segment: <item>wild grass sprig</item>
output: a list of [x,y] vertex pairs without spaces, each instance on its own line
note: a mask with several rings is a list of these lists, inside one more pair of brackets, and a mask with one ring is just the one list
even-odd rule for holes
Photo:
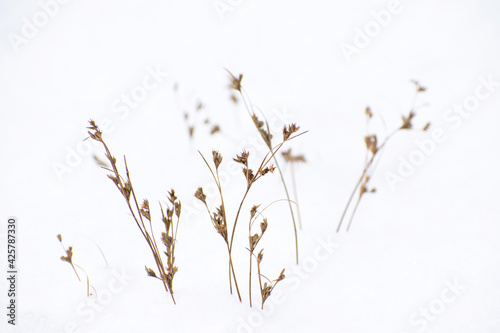
[[[264,121],[259,120],[254,110],[249,97],[248,96],[241,83],[244,74],[239,74],[237,77],[227,70],[226,70],[230,76],[231,81],[230,88],[238,92],[252,121],[271,154],[273,150],[272,141],[273,136],[270,130],[269,123],[263,114]],[[273,159],[280,176],[286,196],[289,202],[289,208],[294,230],[295,244],[295,254],[296,264],[298,264],[299,252],[297,229],[295,218],[288,189],[280,166],[276,157],[272,153]],[[232,93],[231,100],[236,103],[237,99]],[[285,132],[283,132],[284,136]]]
[[[176,303],[172,286],[174,276],[178,269],[175,265],[175,245],[181,210],[181,204],[175,195],[174,189],[170,191],[168,199],[173,207],[167,207],[165,215],[163,207],[160,205],[162,216],[162,220],[165,226],[165,231],[162,235],[162,242],[167,250],[163,252],[167,257],[167,266],[164,265],[163,260],[154,235],[150,206],[148,200],[144,199],[140,207],[131,181],[130,174],[125,156],[124,155],[125,177],[120,174],[117,166],[116,159],[111,153],[102,136],[102,132],[94,121],[90,119],[89,124],[88,131],[90,138],[101,143],[105,150],[105,156],[109,162],[111,167],[103,166],[101,167],[111,173],[107,175],[115,185],[122,195],[137,226],[152,252],[159,273],[159,277],[153,269],[146,267],[146,272],[150,276],[161,280],[166,291],[170,294],[174,304]],[[176,214],[176,221],[174,229],[173,215]]]
[[[268,299],[278,282],[282,281],[285,278],[284,269],[281,271],[277,279],[271,281],[271,280],[261,273],[261,263],[263,259],[263,249],[261,249],[257,256],[257,265],[259,281],[259,285],[261,294],[261,308],[263,310],[265,301]],[[269,282],[265,282],[262,285],[262,276]]]
[[283,139],[281,143],[272,148],[270,152],[265,155],[257,169],[251,169],[249,163],[249,152],[243,151],[232,160],[241,165],[246,182],[246,188],[237,210],[231,231],[226,214],[227,210],[224,201],[224,197],[219,176],[219,166],[221,165],[223,158],[219,152],[214,150],[212,152],[212,158],[215,168],[215,172],[201,152],[200,155],[209,169],[218,189],[221,205],[217,207],[215,212],[212,212],[207,203],[205,194],[202,187],[198,188],[194,195],[198,199],[204,203],[212,223],[217,232],[223,237],[228,251],[229,261],[229,279],[230,291],[232,294],[232,281],[234,278],[235,286],[239,300],[242,301],[238,286],[232,258],[232,252],[234,237],[242,208],[250,190],[257,181],[264,176],[275,171],[275,167],[271,163],[277,153],[285,143],[305,133],[295,134],[299,131],[300,127],[294,124],[283,127]]
[[[402,124],[391,132],[380,142],[376,134],[369,134],[364,137],[366,148],[366,153],[365,164],[360,177],[357,182],[348,200],[341,217],[336,231],[339,232],[347,212],[359,188],[357,200],[351,214],[346,231],[350,229],[351,224],[361,201],[365,194],[377,192],[375,188],[370,188],[369,185],[375,171],[375,167],[374,162],[381,153],[388,141],[401,131],[415,129],[412,122],[416,114],[414,109],[415,107],[416,100],[419,94],[426,91],[426,88],[422,87],[417,81],[412,80],[411,82],[415,85],[415,94],[409,112],[407,116],[402,115]],[[365,110],[366,117],[368,125],[373,116],[372,110],[368,106]],[[429,128],[431,123],[427,123],[421,130],[426,132]]]
[[58,233],[57,238],[66,254],[65,256],[61,256],[61,260],[65,262],[68,262],[72,267],[79,281],[81,282],[81,279],[76,269],[77,266],[85,275],[86,277],[87,294],[87,298],[93,295],[90,291],[91,287],[93,289],[95,296],[97,293],[94,287],[90,284],[90,280],[88,275],[86,271],[82,267],[78,265],[73,262],[73,247],[71,246],[70,245],[67,249],[64,245],[62,239],[62,235]]

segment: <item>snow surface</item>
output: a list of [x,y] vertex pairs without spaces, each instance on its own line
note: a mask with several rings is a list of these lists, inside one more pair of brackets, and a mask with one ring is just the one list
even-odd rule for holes
[[[357,30],[374,23],[370,12],[389,8],[391,1],[219,1],[233,8],[221,17],[213,6],[218,1],[66,1],[34,36],[15,49],[10,41],[34,15],[43,22],[39,1],[3,1],[0,5],[0,39],[1,207],[0,249],[5,250],[7,217],[18,217],[18,293],[17,326],[6,325],[7,279],[0,278],[1,332],[357,332],[410,333],[415,332],[500,333],[500,214],[499,85],[464,117],[448,113],[455,104],[472,103],[482,80],[500,81],[499,1],[401,0],[398,13],[348,64],[339,45],[353,42]],[[285,118],[310,132],[290,143],[295,153],[304,153],[308,161],[296,169],[303,228],[299,233],[300,264],[294,264],[293,231],[286,202],[275,203],[266,213],[270,225],[259,247],[265,247],[263,274],[275,278],[284,267],[287,278],[279,284],[263,310],[248,305],[247,219],[249,206],[285,198],[278,175],[267,176],[253,187],[235,236],[234,262],[244,303],[228,292],[226,247],[193,196],[198,186],[209,188],[212,178],[196,150],[208,155],[216,148],[224,155],[223,170],[231,171],[233,157],[245,146],[252,156],[261,157],[266,151],[251,143],[257,135],[244,109],[230,103],[226,69],[244,74],[243,84],[253,103],[279,128]],[[85,128],[89,117],[113,126],[104,136],[120,164],[125,153],[138,196],[154,203],[164,199],[168,189],[175,188],[184,208],[176,251],[179,270],[174,281],[176,306],[159,282],[145,275],[144,265],[155,266],[151,255],[116,189],[88,152],[80,161],[68,152],[87,147]],[[386,147],[372,182],[378,192],[363,199],[350,231],[335,233],[336,225],[364,162],[365,108],[369,104],[376,116],[372,129],[382,136],[400,123],[400,115],[407,113],[413,97],[412,78],[429,89],[417,99],[417,127],[431,121],[431,131],[401,133]],[[419,148],[415,142],[431,138],[436,130],[446,137],[405,180],[391,187],[384,177]],[[122,94],[131,94],[155,68],[168,74],[133,110],[117,109]],[[55,235],[62,233],[65,246],[74,246],[74,261],[86,270],[99,296],[86,298],[86,284],[77,280],[70,266],[59,259],[64,253]],[[224,188],[229,216],[233,216],[244,189],[244,179],[238,172]],[[188,110],[196,123],[195,135],[190,141],[182,110]],[[207,117],[223,131],[212,137],[202,122]],[[69,162],[71,171],[58,176],[53,166]],[[198,99],[206,106],[198,113],[193,111]],[[102,156],[102,148],[91,145],[92,153]],[[288,183],[292,173],[282,160]],[[253,300],[258,305],[259,289],[253,289]],[[173,93],[173,83],[178,85],[178,98]],[[153,219],[160,213],[153,204]]]

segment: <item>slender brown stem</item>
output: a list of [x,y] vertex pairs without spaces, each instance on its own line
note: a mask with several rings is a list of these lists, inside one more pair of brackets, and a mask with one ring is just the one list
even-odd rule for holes
[[[298,264],[298,242],[297,229],[294,215],[292,206],[290,202],[290,198],[288,190],[281,169],[273,151],[273,148],[263,139],[270,151],[275,162],[277,168],[279,172],[280,176],[287,198],[289,202],[289,206],[290,212],[292,219],[294,231],[296,256],[296,264]],[[250,102],[247,103],[247,98],[249,99],[246,92],[244,93],[242,88],[239,91],[245,106],[250,116],[252,116],[253,109]],[[267,120],[264,115],[266,122],[267,129],[269,133],[269,126]],[[260,135],[260,129],[256,127],[255,127]]]

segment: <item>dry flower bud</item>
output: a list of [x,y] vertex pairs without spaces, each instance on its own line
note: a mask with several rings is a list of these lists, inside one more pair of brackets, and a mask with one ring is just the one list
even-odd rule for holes
[[283,141],[284,141],[288,140],[293,133],[297,132],[300,128],[300,127],[293,123],[287,126],[285,125],[283,129]]
[[264,233],[267,229],[268,225],[267,218],[264,218],[262,223],[260,225],[262,235],[263,233],[264,235]]
[[250,213],[251,218],[252,220],[255,215],[257,211],[257,210],[260,205],[255,205],[251,208]]
[[412,125],[411,120],[415,115],[416,114],[412,111],[411,110],[408,116],[409,117],[406,117],[402,116],[403,123],[400,129],[412,129]]
[[211,130],[210,133],[212,135],[216,134],[216,133],[220,132],[220,128],[219,125],[214,125]]
[[206,196],[203,192],[203,191],[202,187],[199,187],[197,191],[195,193],[195,197],[201,201],[206,204]]
[[244,151],[239,155],[237,155],[237,157],[233,159],[235,162],[240,163],[246,166],[247,164],[248,166],[248,160],[249,152]]
[[370,107],[367,106],[365,110],[365,113],[368,117],[370,120],[373,116],[373,114],[370,108]]
[[220,165],[222,161],[222,157],[218,151],[214,150],[212,152],[213,156],[213,160],[216,168],[218,168]]

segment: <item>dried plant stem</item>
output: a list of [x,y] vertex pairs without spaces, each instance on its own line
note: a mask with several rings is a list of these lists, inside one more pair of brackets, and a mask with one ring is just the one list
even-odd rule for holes
[[[361,176],[355,186],[353,190],[345,207],[338,226],[336,232],[340,232],[339,231],[348,209],[359,187],[365,178],[367,174],[369,169],[373,163],[378,153],[383,149],[386,144],[399,130],[399,127],[386,137],[384,141],[378,148],[375,154],[373,154],[369,161],[366,164],[362,172]],[[347,229],[348,231],[354,215],[358,207],[359,203],[361,197],[360,197],[354,209],[350,219],[349,225]]]
[[[276,158],[273,153],[274,162],[279,172],[280,176],[286,196],[289,202],[289,206],[290,212],[292,219],[294,231],[295,243],[295,253],[296,265],[299,261],[299,254],[297,229],[293,210],[292,206],[290,202],[291,201],[290,197],[282,171],[278,162]],[[255,114],[249,98],[247,93],[242,88],[238,90],[246,108],[251,118],[253,113]],[[268,147],[272,154],[272,147],[270,143],[263,138],[264,142]],[[270,134],[269,125],[267,120],[263,114],[268,132]],[[262,135],[259,128],[256,127],[257,131]]]
[[[346,231],[349,231],[350,227],[363,195],[368,191],[367,185],[370,180],[369,172],[374,173],[376,166],[372,167],[375,160],[391,138],[400,131],[413,129],[412,120],[415,115],[414,110],[415,105],[418,94],[426,90],[417,81],[410,81],[415,84],[416,88],[415,94],[411,103],[410,110],[408,116],[402,116],[402,125],[391,132],[380,145],[377,145],[377,135],[369,135],[365,136],[365,141],[367,150],[367,154],[365,158],[365,166],[362,173],[351,194],[341,217],[336,231],[339,232],[342,223],[356,193],[359,188],[359,195],[356,203],[352,211]],[[367,127],[373,115],[370,108],[368,106],[365,111],[367,117]],[[431,123],[427,123],[423,128],[422,131],[426,131],[429,127]],[[375,192],[374,187],[369,192]],[[369,154],[371,154],[371,158],[368,159]]]
[[[230,293],[233,294],[232,285],[232,278],[234,279],[235,286],[240,302],[242,302],[242,300],[237,282],[232,259],[232,242],[236,225],[237,217],[232,232],[231,243],[229,244],[226,236],[224,239],[227,245],[229,260],[229,274]],[[210,165],[203,155],[200,151],[198,151],[200,155],[209,169],[216,183],[221,200],[222,213],[222,217],[225,223],[227,220],[226,215],[226,211],[223,196],[218,170],[218,165],[216,168],[216,173],[214,173]],[[205,200],[204,203],[210,216],[212,217],[212,214]],[[240,206],[240,210],[242,205],[247,193],[248,193],[248,188],[246,193]],[[231,279],[231,274],[233,275]]]
[[295,200],[297,208],[297,212],[299,224],[299,228],[301,231],[302,227],[301,218],[300,207],[297,190],[296,181],[295,176],[294,163],[291,163],[291,168],[292,184]]
[[[102,143],[105,150],[105,155],[111,165],[111,168],[103,166],[104,169],[113,173],[107,176],[113,181],[125,200],[128,208],[136,224],[151,250],[160,276],[159,278],[154,271],[146,267],[146,270],[150,276],[158,278],[162,281],[165,289],[170,295],[175,305],[176,303],[173,293],[172,284],[173,277],[178,268],[173,265],[174,248],[175,238],[172,238],[170,247],[165,241],[164,243],[167,247],[168,255],[168,269],[164,264],[157,244],[154,236],[154,232],[151,220],[151,215],[148,201],[145,199],[140,209],[136,194],[131,179],[125,155],[124,162],[126,173],[126,181],[120,174],[116,165],[116,160],[112,155],[107,145],[102,138],[102,133],[99,128],[92,119],[88,128],[90,137],[95,140]],[[175,213],[177,217],[177,228],[180,214],[180,202],[178,202],[173,190],[170,193],[170,200],[175,207]],[[144,221],[145,217],[149,223],[149,231]],[[171,214],[167,214],[170,220],[173,213],[171,210]],[[163,216],[164,224],[168,220]]]

